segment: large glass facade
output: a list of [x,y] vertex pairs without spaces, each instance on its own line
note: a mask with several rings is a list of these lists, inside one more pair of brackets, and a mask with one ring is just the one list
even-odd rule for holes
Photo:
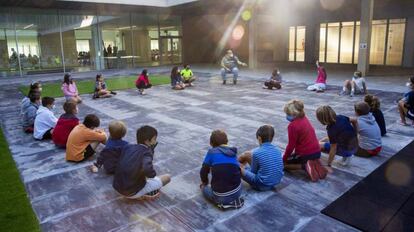
[[94,70],[131,68],[144,65],[154,65],[178,63],[182,62],[182,49],[181,16],[168,15],[124,13],[120,14],[102,13],[98,15],[94,12],[50,9],[46,10],[36,9],[2,8],[0,12],[0,48],[2,56],[0,60],[0,76],[12,76],[69,71],[78,72]]
[[[342,22],[324,23],[320,25],[319,56],[319,60],[323,62],[333,63],[356,64],[358,60],[360,29],[360,22]],[[402,63],[406,19],[392,19],[390,20],[374,20],[373,22],[371,36],[370,59],[370,64],[377,65],[393,65],[400,66]]]
[[302,62],[305,60],[305,47],[306,31],[306,27],[304,26],[298,26],[294,27],[290,27],[289,30],[289,45],[288,49],[289,55],[289,61],[293,61]]

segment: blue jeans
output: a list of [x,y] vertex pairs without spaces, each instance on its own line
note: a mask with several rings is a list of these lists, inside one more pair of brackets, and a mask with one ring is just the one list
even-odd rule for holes
[[238,76],[238,73],[239,71],[237,67],[232,68],[230,71],[225,70],[227,69],[222,68],[221,71],[222,80],[224,81],[227,80],[226,74],[233,74],[233,80],[237,80]]
[[240,188],[240,190],[231,195],[220,197],[222,196],[217,196],[214,194],[212,189],[211,186],[207,185],[202,188],[203,195],[207,200],[215,204],[225,204],[223,205],[229,204],[240,197],[241,196],[242,188]]
[[270,186],[271,185],[266,185],[255,179],[251,177],[251,176],[255,175],[250,171],[250,168],[245,168],[245,173],[250,173],[254,175],[252,175],[246,174],[242,176],[242,179],[248,183],[252,188],[258,191],[265,191],[272,190],[275,186],[276,185]]
[[[345,150],[338,146],[337,150],[336,155],[343,157],[349,157],[355,154],[356,153],[356,149],[352,150],[354,151],[349,151]],[[327,141],[324,145],[324,150],[329,153],[331,148],[331,144],[328,142]]]

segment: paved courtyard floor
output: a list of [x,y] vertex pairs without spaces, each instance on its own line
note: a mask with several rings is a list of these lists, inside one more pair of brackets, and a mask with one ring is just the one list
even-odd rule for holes
[[[245,206],[238,210],[222,212],[204,200],[199,189],[199,170],[209,144],[209,135],[213,129],[223,128],[229,135],[230,145],[236,146],[240,152],[256,147],[255,131],[263,124],[273,124],[276,130],[275,142],[283,151],[287,142],[287,122],[282,108],[288,100],[295,98],[304,100],[306,112],[316,129],[319,139],[327,135],[324,128],[315,118],[315,109],[322,104],[330,104],[338,113],[353,116],[353,103],[362,99],[361,95],[354,98],[337,96],[338,87],[332,87],[327,92],[320,94],[304,91],[306,85],[288,82],[281,91],[262,90],[260,81],[242,78],[237,86],[229,85],[223,86],[216,75],[203,74],[193,88],[177,92],[170,90],[169,86],[158,86],[148,91],[148,96],[139,96],[136,90],[121,91],[115,98],[94,100],[89,96],[83,96],[85,102],[79,106],[81,121],[86,114],[95,113],[101,118],[101,124],[105,129],[110,121],[116,119],[125,121],[129,128],[125,139],[131,143],[135,142],[135,132],[138,127],[148,123],[159,130],[159,144],[156,150],[154,163],[158,174],[170,173],[173,181],[162,190],[161,198],[150,202],[127,200],[119,196],[112,188],[112,176],[106,175],[102,170],[96,174],[90,172],[89,167],[93,161],[77,164],[65,162],[65,151],[57,148],[50,142],[38,142],[22,132],[19,114],[19,103],[22,96],[14,87],[3,87],[0,91],[0,112],[1,124],[35,212],[44,231],[238,231],[353,231],[351,227],[321,214],[320,211],[410,142],[414,136],[414,128],[399,126],[395,100],[402,95],[395,92],[371,91],[381,98],[383,111],[387,122],[388,134],[383,140],[383,152],[377,157],[369,159],[355,157],[347,169],[334,164],[333,172],[325,180],[312,184],[303,172],[286,173],[281,184],[274,191],[257,192],[246,186],[244,192]],[[55,115],[59,116],[62,112],[61,105],[64,99],[58,99]]]

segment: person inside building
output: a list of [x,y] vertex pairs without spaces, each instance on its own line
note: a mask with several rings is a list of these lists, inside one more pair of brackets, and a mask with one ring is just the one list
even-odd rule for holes
[[233,74],[233,84],[237,84],[238,72],[239,72],[238,65],[245,66],[247,66],[247,64],[240,61],[237,56],[234,55],[232,50],[231,49],[227,50],[226,55],[222,58],[221,63],[221,76],[223,81],[223,85],[225,85],[227,79],[226,75],[229,74]]

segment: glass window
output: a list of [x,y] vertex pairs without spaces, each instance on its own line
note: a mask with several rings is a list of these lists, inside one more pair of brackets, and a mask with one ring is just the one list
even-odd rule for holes
[[393,19],[395,20],[390,20],[390,22],[388,32],[388,38],[387,51],[386,64],[389,65],[396,65],[400,66],[402,64],[403,50],[404,46],[405,24],[405,19]]
[[371,38],[370,59],[370,64],[384,65],[385,46],[386,38],[387,20],[374,20],[373,22],[372,29]]
[[328,23],[328,29],[327,33],[328,33],[327,39],[328,39],[326,55],[326,62],[332,63],[336,63],[338,62],[339,44],[339,37],[340,23]]
[[3,77],[16,75],[20,75],[18,56],[16,43],[13,19],[11,14],[11,10],[6,8],[0,8],[0,55],[1,53],[0,60],[0,77]]
[[288,48],[289,56],[289,61],[295,61],[295,43],[296,31],[295,27],[290,27],[289,30],[289,50]]
[[355,37],[354,54],[354,64],[358,64],[359,47],[360,39],[360,22],[358,22],[360,21],[356,22],[355,33]]
[[319,61],[321,62],[325,62],[325,58],[326,42],[326,24],[321,24],[320,27],[320,37],[319,54]]
[[138,62],[141,66],[142,64],[149,65],[158,65],[160,57],[159,52],[159,41],[158,22],[157,15],[132,14],[132,29],[134,38],[133,43],[135,62],[135,66]]
[[181,63],[182,58],[181,55],[182,51],[181,42],[181,17],[172,15],[159,15],[160,33],[161,37],[160,40],[161,60],[163,64],[176,63]]
[[296,61],[302,61],[302,63],[305,59],[305,42],[306,30],[304,26],[298,26],[296,36],[297,34],[296,43]]
[[16,31],[21,68],[24,74],[29,74],[49,72],[63,72],[63,64],[61,48],[60,27],[57,12],[56,10],[19,9],[15,10]]
[[341,30],[341,34],[340,55],[340,63],[346,63],[350,64],[352,63],[352,59],[354,44],[354,22],[343,22],[342,25]]

